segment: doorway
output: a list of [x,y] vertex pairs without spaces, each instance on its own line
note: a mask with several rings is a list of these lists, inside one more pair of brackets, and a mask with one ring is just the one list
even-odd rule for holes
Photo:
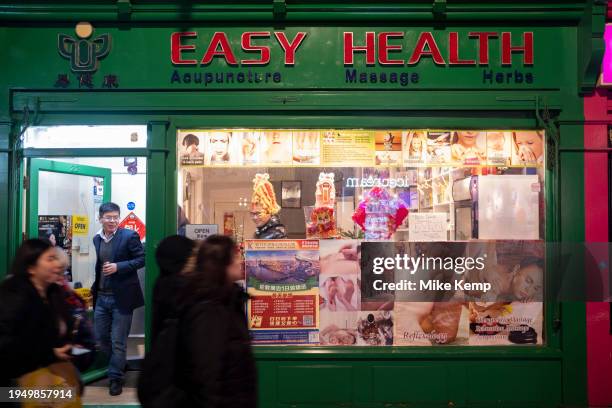
[[[96,251],[92,239],[101,229],[98,211],[102,203],[112,201],[120,207],[120,227],[133,230],[139,234],[142,244],[146,244],[147,173],[148,161],[141,148],[146,146],[147,132],[146,126],[54,126],[28,129],[25,135],[23,171],[24,177],[22,231],[24,237],[48,239],[67,254],[68,266],[65,277],[71,287],[87,298],[95,277]],[[145,331],[145,306],[134,311],[127,349],[128,367],[138,367],[138,362],[144,355]],[[99,361],[83,376],[86,383],[105,375],[105,363]],[[145,292],[145,267],[137,271],[141,288]],[[90,301],[90,311],[93,316],[92,305]]]

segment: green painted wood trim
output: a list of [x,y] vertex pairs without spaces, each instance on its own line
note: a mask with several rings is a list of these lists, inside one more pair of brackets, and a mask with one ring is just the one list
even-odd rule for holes
[[[20,152],[16,150],[17,142],[16,142],[20,127],[17,123],[13,123],[11,135],[11,144],[14,149],[11,155],[9,174],[10,180],[10,193],[9,198],[14,198],[8,200],[10,205],[9,234],[9,259],[13,259],[12,258],[23,239],[23,222],[24,218],[23,214],[24,208],[23,185],[23,181],[25,162],[21,159]],[[2,276],[2,271],[0,271],[0,279]]]
[[[586,305],[582,302],[563,302],[561,306],[561,347],[564,353],[563,364],[563,381],[564,403],[570,406],[587,406],[586,327]],[[565,242],[572,242],[581,243],[585,241],[584,194],[584,153],[578,152],[564,152],[560,157],[559,187],[560,233],[560,241]],[[582,124],[560,126],[560,134],[561,148],[584,148],[584,130]],[[582,118],[583,107],[581,102],[576,108],[580,107],[580,112],[575,115]]]
[[[5,220],[9,221],[11,219],[9,209],[9,201],[8,197],[10,197],[9,183],[10,157],[8,153],[0,153],[0,217]],[[0,281],[4,275],[4,271],[8,270],[9,266],[9,243],[8,239],[9,235],[9,228],[10,222],[2,222],[0,225]]]
[[579,38],[579,45],[578,49],[579,57],[579,68],[578,79],[579,89],[582,94],[590,93],[594,91],[601,72],[601,62],[603,59],[605,48],[603,37],[606,19],[606,6],[605,2],[594,1],[592,6],[587,10],[588,12],[580,23],[578,34]]
[[[10,123],[2,123],[0,126],[0,149],[7,150],[0,152],[0,217],[5,220],[10,220],[10,209],[11,209],[9,197],[11,196],[10,191],[11,155],[9,152],[10,140]],[[9,267],[10,249],[9,236],[10,226],[10,222],[2,222],[0,225],[0,280],[3,278]]]
[[60,148],[57,149],[53,148],[38,149],[40,148],[30,148],[22,150],[23,157],[28,158],[45,158],[68,157],[121,157],[125,156],[134,157],[148,156],[148,150],[145,148],[133,148],[129,149],[125,148]]
[[497,347],[487,346],[472,347],[464,346],[416,347],[313,347],[288,346],[256,346],[254,352],[257,360],[384,360],[408,359],[413,360],[519,360],[557,360],[563,358],[563,350],[554,349],[544,346],[529,346],[525,347],[507,346],[501,346]]
[[177,233],[178,219],[178,212],[177,208],[178,204],[178,179],[179,167],[177,161],[177,141],[176,137],[177,131],[176,125],[172,121],[168,123],[168,128],[166,134],[166,142],[169,153],[166,157],[166,174],[170,176],[166,181],[166,208],[165,225],[166,235]]
[[40,159],[29,159],[29,169],[30,187],[27,196],[27,236],[31,238],[38,238],[38,195],[39,175],[41,171],[103,178],[104,182],[103,201],[110,201],[112,191],[111,180],[111,169],[69,163]]
[[88,384],[103,378],[106,377],[107,373],[107,369],[106,367],[104,368],[100,368],[92,370],[90,370],[82,374],[82,381],[86,384]]
[[[166,230],[164,220],[172,211],[176,219],[176,205],[166,208],[168,194],[166,184],[170,175],[175,173],[166,173],[167,142],[166,131],[168,126],[168,122],[151,122],[148,126],[148,146],[151,152],[147,164],[147,207],[146,211],[148,223],[147,228],[146,251],[145,305],[145,350],[150,347],[151,340],[150,336],[152,321],[152,300],[154,284],[159,274],[159,270],[155,258],[155,250],[160,241],[166,236],[176,232],[176,226],[173,232]],[[158,220],[152,223],[151,220]]]
[[[292,2],[287,4],[286,11],[280,18],[273,13],[273,2],[234,3],[217,1],[197,4],[188,3],[175,5],[170,2],[153,4],[132,4],[129,17],[119,15],[116,5],[109,4],[83,5],[67,2],[48,4],[42,2],[26,4],[15,2],[3,5],[0,9],[4,21],[77,21],[82,20],[114,22],[128,18],[132,23],[157,21],[164,22],[188,21],[209,22],[221,21],[242,22],[270,22],[276,18],[283,22],[302,21],[306,20],[319,22],[368,21],[375,19],[383,19],[388,21],[431,22],[442,17],[434,15],[435,10],[434,2],[412,4],[395,2],[378,3],[374,2]],[[448,4],[443,15],[444,21],[477,21],[502,19],[506,21],[576,21],[581,18],[589,2],[575,1],[503,3],[494,3],[481,0],[462,4]]]
[[[343,90],[296,90],[260,91],[255,90],[241,91],[192,90],[183,92],[169,91],[122,91],[86,93],[74,92],[17,91],[13,93],[13,114],[19,117],[26,106],[31,111],[39,109],[41,113],[50,112],[84,111],[117,113],[129,110],[146,110],[152,113],[159,112],[171,112],[175,115],[181,111],[198,112],[209,111],[213,112],[260,111],[292,111],[298,109],[302,112],[345,111],[417,111],[422,114],[444,111],[478,111],[482,112],[501,111],[518,112],[535,109],[537,97],[546,102],[549,110],[554,111],[560,110],[568,96],[560,93],[558,89],[518,91],[489,88],[468,91],[414,90],[407,91],[381,90],[372,89],[351,91]],[[452,92],[453,98],[440,97],[447,92]],[[112,104],[107,104],[107,98],[112,98]]]

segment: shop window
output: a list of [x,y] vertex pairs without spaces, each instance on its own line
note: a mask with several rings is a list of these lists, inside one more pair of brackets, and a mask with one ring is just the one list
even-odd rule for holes
[[[524,130],[285,130],[228,129],[212,130],[179,130],[176,144],[179,165],[178,232],[198,240],[215,233],[232,236],[244,249],[247,288],[251,295],[248,309],[249,323],[255,344],[376,345],[502,345],[543,343],[543,299],[518,287],[526,281],[541,294],[544,270],[544,133]],[[417,251],[486,260],[486,275],[466,274],[466,278],[491,283],[493,291],[515,293],[512,301],[498,302],[419,299],[402,294],[402,289],[376,289],[375,279],[398,284],[409,268],[400,271],[398,264],[375,267],[377,258],[410,254],[416,260]]]
[[111,126],[59,126],[29,127],[24,134],[24,148],[145,148],[147,145],[147,126],[127,126],[123,125]]

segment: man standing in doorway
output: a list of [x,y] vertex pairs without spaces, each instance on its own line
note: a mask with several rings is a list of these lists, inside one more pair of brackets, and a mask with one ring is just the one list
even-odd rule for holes
[[96,234],[93,240],[96,252],[95,279],[92,291],[94,299],[94,322],[96,338],[102,352],[107,354],[110,358],[108,370],[108,375],[110,380],[109,393],[113,396],[121,394],[124,380],[124,371],[126,364],[127,341],[131,326],[133,310],[144,305],[144,300],[138,277],[137,271],[145,265],[145,255],[143,246],[137,233],[131,230],[119,228],[120,208],[116,203],[108,202],[101,205],[99,209],[99,220],[103,228]]

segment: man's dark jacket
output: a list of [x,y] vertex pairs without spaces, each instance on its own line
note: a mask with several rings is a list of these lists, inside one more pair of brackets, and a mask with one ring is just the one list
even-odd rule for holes
[[[138,277],[137,270],[145,266],[145,251],[138,234],[132,230],[119,228],[110,242],[113,250],[113,263],[117,263],[117,272],[106,277],[109,281],[117,306],[122,313],[130,313],[135,309],[144,305],[144,300]],[[95,269],[95,281],[92,288],[92,292],[95,306],[98,294],[98,287],[102,266],[97,254]],[[102,239],[98,233],[93,240],[96,252],[98,255]]]

